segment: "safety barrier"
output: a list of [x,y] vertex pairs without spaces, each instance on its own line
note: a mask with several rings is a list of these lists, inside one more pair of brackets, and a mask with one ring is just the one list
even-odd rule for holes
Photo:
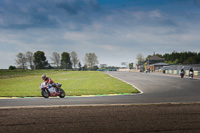
[[[170,74],[179,74],[182,72],[179,70],[157,70],[154,72],[160,72]],[[140,70],[130,69],[117,69],[117,71],[120,71],[123,72],[121,71],[126,72],[140,72]],[[200,71],[194,71],[194,75],[200,75]],[[189,75],[189,70],[185,70],[185,75]]]
[[[170,74],[180,74],[180,70],[165,70],[164,74],[165,73]],[[194,75],[200,75],[200,71],[194,71]],[[185,75],[189,75],[189,70],[185,70]]]
[[140,70],[132,69],[117,69],[117,71],[123,72],[121,71],[126,72],[140,72]]

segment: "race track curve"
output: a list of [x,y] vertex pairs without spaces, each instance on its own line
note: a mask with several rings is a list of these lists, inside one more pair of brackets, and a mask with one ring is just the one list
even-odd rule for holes
[[123,81],[133,85],[143,92],[139,94],[130,95],[108,96],[85,97],[66,97],[62,99],[60,98],[51,98],[47,99],[43,98],[32,98],[10,99],[0,99],[0,107],[5,107],[38,106],[59,106],[64,105],[62,106],[71,105],[86,105],[119,104],[136,104],[159,103],[191,103],[200,102],[200,80],[191,80],[187,78],[181,79],[180,77],[160,75],[154,74],[139,73],[127,72],[105,72],[108,74]]

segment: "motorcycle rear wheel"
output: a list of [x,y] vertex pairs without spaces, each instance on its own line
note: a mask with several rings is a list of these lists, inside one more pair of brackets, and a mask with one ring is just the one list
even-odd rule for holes
[[59,97],[62,98],[66,97],[65,96],[65,91],[64,90],[60,88],[60,93]]
[[48,90],[46,89],[42,90],[41,89],[41,93],[44,98],[49,98],[50,94]]

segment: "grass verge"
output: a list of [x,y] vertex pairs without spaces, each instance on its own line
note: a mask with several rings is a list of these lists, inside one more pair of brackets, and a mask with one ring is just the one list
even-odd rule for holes
[[115,94],[126,93],[138,93],[140,92],[130,85],[125,83],[106,74],[102,72],[90,71],[69,71],[47,70],[38,70],[32,71],[28,70],[24,71],[2,71],[1,69],[0,74],[0,96],[6,97],[15,96],[13,97],[35,96],[41,96],[39,85],[42,81],[41,76],[42,74],[46,74],[49,77],[55,82],[61,83],[62,87],[65,91],[67,96],[93,95]]

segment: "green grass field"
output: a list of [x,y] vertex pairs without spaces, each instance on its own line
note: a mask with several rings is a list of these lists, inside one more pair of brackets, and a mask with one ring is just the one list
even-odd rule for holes
[[132,86],[125,83],[106,74],[102,72],[90,71],[65,71],[59,70],[61,71],[55,70],[33,70],[35,71],[27,70],[23,70],[25,71],[19,70],[12,71],[6,70],[0,70],[0,96],[7,97],[15,97],[36,96],[41,96],[41,92],[40,91],[39,86],[42,81],[41,76],[43,74],[45,74],[53,80],[54,82],[63,84],[62,85],[62,87],[65,91],[67,96],[93,95],[113,94],[128,93],[138,93],[139,91],[132,87]]

